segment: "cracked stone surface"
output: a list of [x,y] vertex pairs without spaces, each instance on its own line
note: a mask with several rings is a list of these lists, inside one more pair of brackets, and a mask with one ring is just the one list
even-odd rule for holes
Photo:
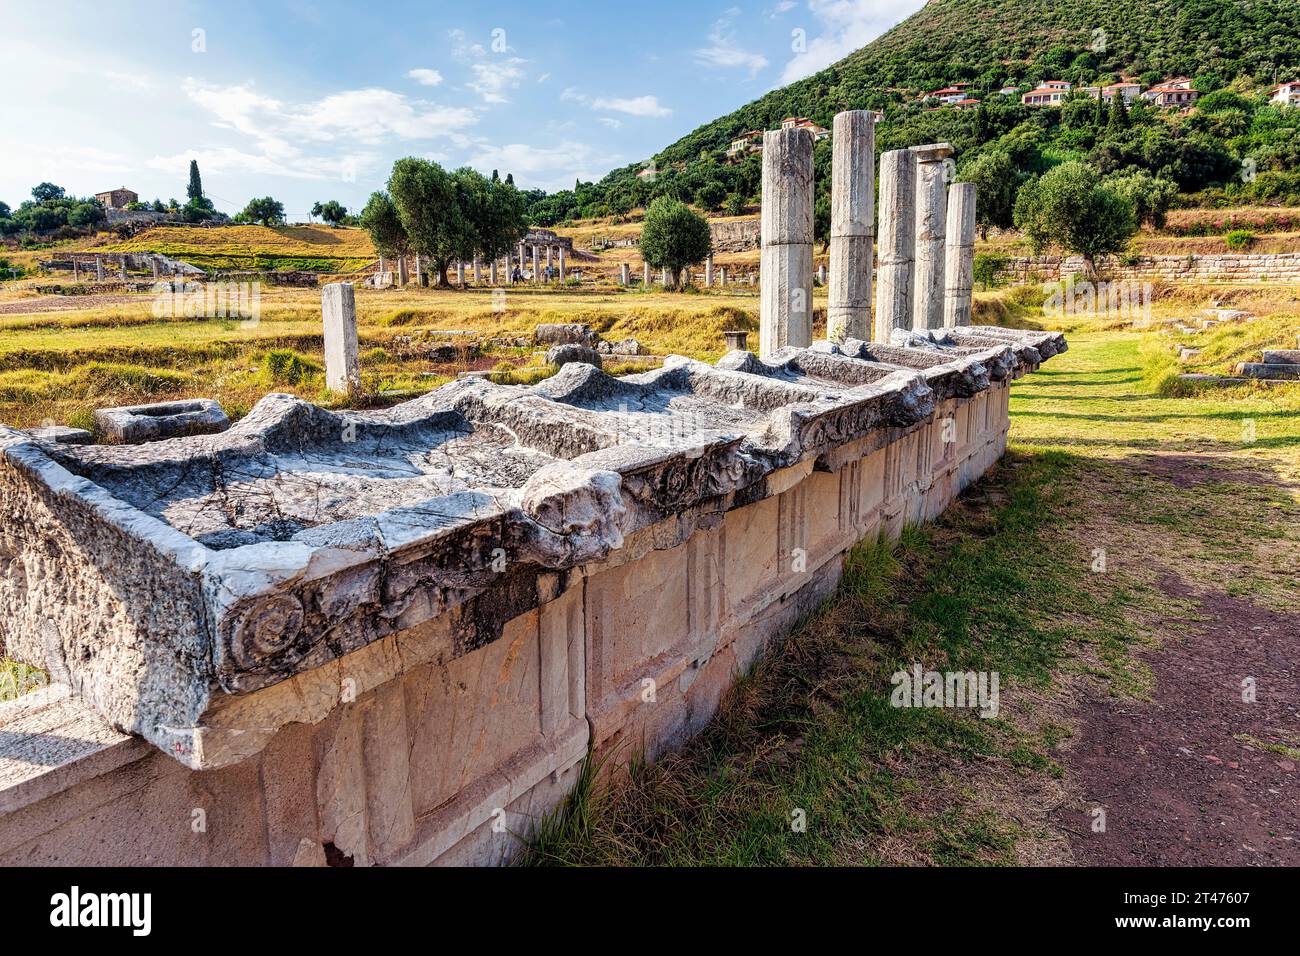
[[768,496],[767,476],[804,461],[830,461],[842,446],[877,433],[884,441],[926,421],[941,400],[968,397],[1065,349],[1061,335],[975,326],[914,335],[890,345],[856,341],[781,349],[766,359],[735,350],[715,365],[672,356],[657,370],[615,378],[589,364],[570,363],[536,386],[516,386],[466,378],[387,410],[330,412],[286,394],[269,394],[229,431],[133,444],[69,445],[0,426],[0,632],[5,653],[48,670],[120,730],[140,734],[191,767],[211,765],[199,747],[203,718],[226,695],[252,692],[442,615],[453,615],[456,656],[498,639],[504,623],[538,605],[541,580],[608,557],[630,534],[704,503],[732,509]]

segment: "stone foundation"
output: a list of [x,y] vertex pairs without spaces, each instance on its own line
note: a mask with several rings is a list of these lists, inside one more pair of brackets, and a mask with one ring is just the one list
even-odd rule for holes
[[[9,652],[43,662],[61,682],[0,706],[0,864],[490,864],[508,861],[534,826],[571,788],[588,751],[619,763],[676,747],[705,725],[737,674],[834,590],[845,554],[856,542],[934,517],[1006,449],[1010,381],[1065,346],[1058,335],[973,328],[958,342],[786,350],[766,362],[734,351],[715,369],[691,362],[620,380],[574,365],[532,389],[476,383],[445,387],[473,422],[510,419],[517,442],[568,454],[571,468],[596,456],[608,470],[585,473],[600,493],[544,467],[523,488],[525,513],[565,541],[510,545],[529,558],[485,580],[471,571],[478,547],[512,541],[512,512],[493,518],[487,538],[448,535],[449,506],[440,506],[435,537],[422,540],[387,517],[381,580],[371,579],[340,525],[300,532],[293,546],[321,548],[298,578],[268,561],[269,545],[182,534],[176,508],[161,510],[167,529],[118,497],[129,491],[116,471],[148,460],[142,480],[173,495],[166,462],[195,447],[244,450],[255,433],[269,449],[277,434],[257,412],[223,435],[104,450],[62,448],[4,431],[0,508],[42,530],[39,540],[8,532],[0,541]],[[723,409],[767,409],[736,432],[653,438],[646,421],[630,420],[643,445],[581,453],[563,446],[556,432],[598,438],[610,403],[636,402],[680,416],[704,395],[719,403],[709,422],[724,431]],[[224,584],[301,611],[263,613],[254,644],[238,643],[248,612],[235,613],[234,645],[218,652],[210,645],[231,605],[189,589],[219,572]],[[50,574],[77,553],[111,554],[123,534],[138,564],[90,569],[45,591],[33,573],[39,559]],[[357,413],[356,454],[368,453],[365,415],[412,423],[417,409],[401,406],[385,413]],[[141,659],[169,681],[161,688],[141,687],[128,663]],[[657,441],[678,447],[659,476],[644,453]],[[22,639],[11,622],[36,622],[59,606],[68,612]],[[530,437],[528,410],[551,419],[552,432]],[[315,439],[311,420],[299,420],[296,455]],[[284,636],[298,626],[313,644],[289,652]],[[50,455],[102,484],[37,459]],[[433,432],[403,432],[406,441],[432,442]],[[135,582],[137,594],[113,593],[114,582]],[[165,645],[141,656],[140,641]],[[98,669],[96,654],[117,663]]]

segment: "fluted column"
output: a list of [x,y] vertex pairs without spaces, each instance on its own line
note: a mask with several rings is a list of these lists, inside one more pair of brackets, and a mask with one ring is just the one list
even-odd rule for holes
[[875,325],[873,341],[888,343],[894,328],[912,328],[912,276],[915,228],[914,214],[916,157],[910,149],[888,151],[882,155],[880,169],[878,233],[879,249],[875,293]]
[[913,147],[917,157],[916,188],[914,290],[912,324],[914,330],[943,328],[943,311],[947,192],[947,161],[954,151],[947,142]]
[[832,140],[832,175],[827,338],[840,343],[847,337],[865,340],[870,337],[871,323],[874,208],[874,116],[869,110],[839,112],[834,118]]
[[762,170],[760,330],[760,356],[765,357],[786,346],[806,347],[812,344],[813,139],[809,130],[796,128],[769,131],[764,134]]

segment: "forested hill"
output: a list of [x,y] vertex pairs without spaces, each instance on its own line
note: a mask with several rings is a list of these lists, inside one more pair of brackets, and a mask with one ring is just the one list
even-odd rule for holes
[[997,90],[1006,85],[1033,86],[1041,79],[1064,79],[1083,84],[1110,73],[1146,77],[1151,82],[1168,75],[1215,78],[1224,83],[1243,75],[1263,84],[1300,78],[1300,0],[934,0],[886,34],[819,73],[768,94],[734,112],[701,127],[665,149],[657,158],[662,164],[694,158],[703,149],[724,149],[735,133],[775,127],[784,116],[807,116],[828,127],[833,114],[845,109],[882,108],[962,80],[973,84],[977,93]]
[[[1135,168],[1170,183],[1182,193],[1204,193],[1205,201],[1300,201],[1299,111],[1269,106],[1266,91],[1274,83],[1300,79],[1300,0],[934,0],[880,38],[819,73],[768,94],[697,129],[646,160],[611,172],[604,179],[547,196],[536,191],[526,196],[533,221],[545,224],[578,217],[618,215],[661,194],[673,195],[709,209],[737,210],[758,196],[758,156],[728,164],[726,147],[740,132],[775,128],[785,116],[805,116],[826,127],[840,110],[869,108],[884,111],[886,120],[877,130],[878,150],[943,139],[954,143],[962,166],[985,154],[1009,157],[1019,182],[1063,161],[1082,159],[1106,174]],[[1027,89],[1046,79],[1065,79],[1078,86],[1106,84],[1128,75],[1149,86],[1176,74],[1191,77],[1204,98],[1190,117],[1137,105],[1130,116],[1110,118],[1079,102],[1043,109],[1021,106],[1019,94],[999,95],[1004,86]],[[969,83],[980,109],[930,109],[922,94],[959,82]],[[1247,158],[1266,176],[1249,195],[1241,194],[1239,174]],[[649,160],[659,172],[653,179],[636,175]],[[829,160],[818,143],[818,176]]]

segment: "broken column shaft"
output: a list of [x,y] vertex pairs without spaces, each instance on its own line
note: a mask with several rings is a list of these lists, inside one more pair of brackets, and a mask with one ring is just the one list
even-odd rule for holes
[[870,337],[874,214],[874,115],[868,110],[842,112],[833,117],[830,264],[827,318],[827,339],[840,343],[847,337],[865,340]]
[[944,248],[947,223],[946,206],[948,160],[954,151],[948,143],[937,143],[912,148],[917,158],[916,188],[914,290],[912,324],[914,330],[941,328],[943,324],[944,270],[945,258]]
[[359,358],[354,291],[351,283],[330,283],[322,288],[322,313],[327,389],[342,393],[351,393],[360,390]]
[[795,128],[769,131],[764,134],[762,169],[760,329],[760,356],[764,357],[786,346],[809,347],[812,341],[813,137],[807,129]]
[[914,247],[914,204],[916,157],[909,149],[885,152],[881,157],[879,195],[879,256],[876,276],[874,341],[888,343],[894,328],[911,328],[912,314],[912,274]]
[[949,189],[946,228],[945,288],[943,326],[947,328],[972,324],[973,262],[976,221],[977,189],[973,183],[956,183]]

